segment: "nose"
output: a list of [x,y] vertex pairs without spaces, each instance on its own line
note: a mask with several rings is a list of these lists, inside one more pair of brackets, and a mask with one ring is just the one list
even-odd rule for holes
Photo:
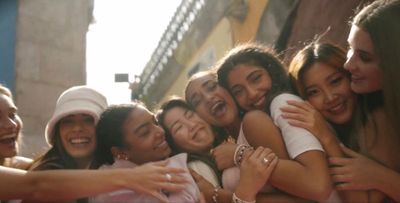
[[336,97],[336,94],[333,92],[329,90],[325,90],[324,93],[325,102],[328,103],[334,101]]
[[82,130],[84,125],[84,122],[74,122],[73,125],[73,130],[78,131]]
[[254,88],[248,86],[246,87],[247,93],[247,95],[250,101],[251,100],[257,99],[257,90]]
[[161,126],[157,125],[155,131],[156,129],[155,135],[156,133],[156,137],[160,137],[164,138],[165,136],[165,131],[164,130]]
[[192,131],[196,126],[197,125],[196,122],[195,122],[191,120],[187,120],[186,122],[185,120],[185,123],[190,131]]
[[18,126],[18,121],[15,119],[8,117],[7,117],[4,122],[2,126],[3,127],[9,130],[16,130]]
[[354,53],[355,52],[350,49],[347,53],[347,59],[344,65],[344,68],[350,72],[354,70],[355,68]]

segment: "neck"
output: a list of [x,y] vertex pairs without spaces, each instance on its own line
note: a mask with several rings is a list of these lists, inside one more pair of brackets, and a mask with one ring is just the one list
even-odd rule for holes
[[87,169],[89,168],[91,163],[93,159],[92,157],[84,157],[86,158],[81,158],[75,159],[75,161],[77,165],[78,169]]
[[237,116],[237,117],[230,125],[225,127],[225,129],[229,134],[231,136],[236,139],[237,139],[238,136],[240,131],[241,123],[242,120]]

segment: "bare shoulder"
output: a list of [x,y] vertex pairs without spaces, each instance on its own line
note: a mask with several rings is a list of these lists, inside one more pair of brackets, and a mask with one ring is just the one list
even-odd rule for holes
[[263,111],[257,110],[253,110],[246,113],[243,118],[243,124],[257,122],[255,121],[260,121],[261,118],[262,120],[263,121],[268,121],[272,122],[272,120],[270,116],[266,113]]

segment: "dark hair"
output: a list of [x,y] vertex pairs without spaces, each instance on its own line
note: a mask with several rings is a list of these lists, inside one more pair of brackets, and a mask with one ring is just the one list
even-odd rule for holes
[[[292,87],[296,94],[300,95],[303,99],[307,99],[307,96],[305,92],[304,81],[304,76],[307,71],[316,63],[321,63],[326,64],[346,74],[346,76],[350,78],[350,74],[343,66],[346,60],[346,55],[344,50],[337,46],[329,43],[321,43],[317,41],[313,41],[298,52],[292,60],[289,67],[288,72],[289,77]],[[348,144],[351,136],[351,130],[350,126],[352,121],[348,123],[350,124],[342,125],[331,123],[337,133],[339,138],[344,144]]]
[[[388,120],[394,128],[396,133],[400,131],[400,92],[398,91],[400,88],[400,83],[398,79],[400,76],[399,65],[400,67],[400,25],[398,21],[400,18],[400,0],[378,0],[380,1],[375,1],[361,10],[354,18],[352,24],[367,32],[370,36],[373,44],[375,53],[379,59],[379,68],[382,69],[382,75],[383,87],[381,95],[383,102],[383,106],[388,117]],[[366,111],[371,111],[368,107],[372,105],[368,104]],[[370,103],[370,99],[366,98],[367,103]],[[368,98],[375,98],[371,96]]]
[[[165,116],[168,111],[174,108],[179,107],[186,109],[188,109],[195,112],[187,102],[183,99],[179,97],[174,96],[170,98],[170,99],[163,103],[157,113],[157,119],[159,123],[163,128],[165,132],[166,139],[170,146],[174,154],[180,153],[183,152],[179,150],[179,147],[177,147],[174,141],[171,133],[165,124]],[[227,134],[223,128],[218,127],[211,125],[212,129],[215,134],[216,135],[213,143],[213,147],[214,147],[220,144],[225,140],[228,138]]]
[[[165,116],[168,111],[174,108],[180,107],[185,109],[194,110],[190,106],[185,100],[181,98],[176,96],[172,96],[171,98],[162,104],[160,108],[157,112],[157,119],[159,123],[165,131],[166,140],[171,148],[173,154],[177,154],[182,152],[179,147],[177,147],[175,143],[171,133],[165,124]],[[212,158],[208,154],[194,153],[189,153],[188,162],[195,161],[199,160],[203,162],[213,169],[213,170],[218,177],[218,180],[221,181],[221,174]],[[216,135],[213,143],[213,147],[217,146],[227,139],[227,134],[223,128],[216,127],[211,125],[213,131],[215,136]]]
[[316,63],[323,63],[335,68],[344,73],[350,78],[349,72],[344,69],[343,66],[346,61],[346,54],[344,50],[339,47],[329,43],[318,43],[312,42],[301,50],[295,56],[292,60],[289,67],[288,72],[289,77],[293,90],[304,99],[308,98],[307,97],[304,91],[304,76],[307,71]]
[[110,105],[100,116],[96,129],[97,138],[98,146],[96,152],[96,157],[99,157],[100,161],[100,164],[114,164],[114,159],[110,149],[113,147],[124,147],[123,130],[123,126],[129,115],[139,104],[135,103],[128,104]]
[[269,112],[269,107],[270,103],[274,97],[284,92],[290,92],[290,86],[287,77],[285,69],[283,65],[276,55],[273,50],[261,44],[255,43],[247,43],[238,46],[229,51],[217,64],[216,69],[217,69],[218,81],[220,85],[224,87],[229,91],[230,91],[228,84],[228,74],[238,65],[242,64],[258,66],[263,68],[267,71],[271,78],[272,82],[272,86],[270,90],[266,96],[267,102],[264,111]]

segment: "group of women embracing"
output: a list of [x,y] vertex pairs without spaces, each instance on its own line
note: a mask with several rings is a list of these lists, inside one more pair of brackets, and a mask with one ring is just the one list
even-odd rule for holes
[[[232,202],[236,203],[269,202],[400,202],[400,117],[400,83],[398,79],[400,75],[400,25],[397,21],[400,17],[400,0],[379,0],[363,8],[353,19],[348,40],[349,47],[347,52],[332,44],[314,41],[297,53],[287,69],[271,49],[259,43],[246,43],[233,48],[209,70],[194,74],[188,81],[182,98],[176,96],[161,103],[159,108],[154,114],[138,101],[132,103],[108,106],[105,97],[95,90],[85,86],[79,86],[68,89],[58,99],[55,111],[46,128],[46,138],[52,148],[29,166],[31,170],[68,169],[100,169],[104,175],[116,170],[122,176],[111,176],[122,181],[131,177],[121,177],[128,172],[135,174],[132,185],[121,184],[116,187],[104,188],[68,196],[72,199],[91,196],[76,201],[81,202]],[[0,143],[14,141],[22,123],[15,119],[16,127],[6,139],[0,138]],[[47,200],[53,200],[50,194]]]

